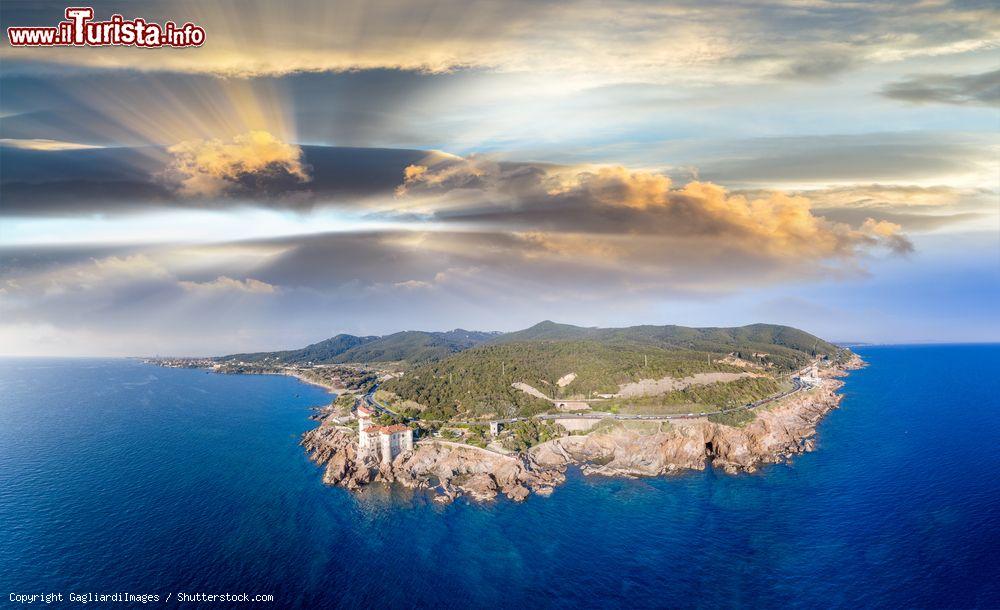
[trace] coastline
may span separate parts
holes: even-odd
[[[346,391],[346,388],[338,386],[315,379],[310,378],[294,370],[289,369],[254,371],[234,371],[220,370],[219,366],[201,358],[193,359],[160,360],[140,357],[139,361],[144,363],[167,368],[195,368],[216,374],[265,375],[287,376],[292,377],[303,383],[323,388],[332,394]],[[185,363],[184,365],[176,363]]]
[[[418,440],[413,449],[399,454],[390,462],[378,463],[359,453],[356,430],[329,420],[321,420],[319,426],[305,433],[300,443],[315,463],[324,468],[323,482],[353,490],[375,483],[396,484],[433,493],[436,502],[447,503],[464,496],[474,501],[490,501],[502,494],[515,501],[525,500],[530,494],[549,495],[564,481],[567,467],[578,466],[585,475],[634,478],[662,476],[714,467],[730,474],[757,472],[762,466],[784,462],[815,448],[816,425],[841,402],[842,377],[866,364],[855,354],[850,361],[822,371],[818,386],[755,410],[755,418],[744,426],[732,426],[697,418],[681,421],[620,422],[610,420],[611,426],[598,427],[587,434],[564,436],[535,446],[522,453],[508,456],[471,447],[429,439]]]
[[[345,388],[337,387],[332,384],[324,383],[318,380],[310,379],[299,373],[288,371],[284,371],[276,374],[292,377],[306,384],[311,385],[325,389],[329,394],[338,394],[345,391]]]

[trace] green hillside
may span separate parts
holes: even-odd
[[[729,328],[697,328],[647,325],[622,328],[587,328],[546,321],[521,331],[504,334],[461,330],[445,332],[404,331],[380,337],[341,334],[298,350],[229,355],[215,360],[225,363],[245,362],[269,366],[314,364],[377,363],[401,363],[410,369],[402,377],[385,382],[382,388],[407,404],[423,406],[427,418],[448,419],[535,414],[552,408],[551,403],[510,386],[522,381],[553,399],[595,398],[600,394],[614,394],[622,384],[642,379],[679,378],[703,372],[738,372],[748,365],[774,379],[805,364],[814,356],[836,356],[840,349],[806,332],[786,326],[759,324]],[[713,388],[639,400],[613,400],[602,407],[620,409],[665,407],[669,405],[730,403],[772,388],[767,383],[743,381],[713,384]],[[571,372],[576,377],[561,387],[557,382]]]
[[[528,414],[546,410],[552,405],[510,386],[515,382],[526,382],[551,397],[566,396],[591,396],[593,392],[615,392],[619,384],[644,378],[660,378],[668,375],[680,377],[706,371],[736,371],[735,367],[709,363],[707,354],[669,351],[657,347],[570,340],[566,341],[532,341],[491,344],[464,351],[444,360],[423,366],[385,383],[382,387],[404,399],[416,401],[440,413],[446,419],[462,413],[470,416]],[[564,388],[557,387],[557,380],[568,373],[576,373],[577,378]]]
[[[442,332],[405,331],[385,336],[350,349],[335,357],[332,361],[338,363],[355,362],[360,363],[383,362],[405,362],[411,364],[417,364],[445,358],[455,353],[481,344],[495,337],[494,333],[458,330]]]
[[[235,354],[219,357],[214,359],[221,362],[230,361],[252,362],[257,363],[266,361],[283,364],[328,363],[343,362],[336,359],[351,349],[379,340],[378,336],[368,336],[362,337],[345,334],[340,334],[329,339],[312,344],[300,349],[282,351]]]
[[[807,333],[790,327],[760,324],[734,328],[690,328],[675,326],[643,326],[615,329],[585,328],[545,322],[525,330],[499,336],[486,344],[416,368],[383,384],[382,388],[404,400],[414,401],[427,407],[424,417],[439,418],[527,415],[550,409],[552,404],[510,386],[513,382],[525,382],[552,398],[576,398],[615,393],[621,384],[643,379],[680,378],[703,372],[737,372],[744,369],[719,361],[732,353],[757,365],[769,375],[756,382],[744,380],[663,396],[664,405],[687,402],[728,407],[735,401],[766,396],[774,387],[773,378],[798,368],[817,355],[836,355],[840,349]],[[577,377],[563,387],[558,387],[558,380],[571,372]],[[615,400],[606,406],[626,407],[622,400]],[[649,406],[661,399],[645,398],[640,401]]]
[[[455,353],[483,343],[496,337],[496,333],[456,330],[444,332],[404,331],[381,337],[375,336],[358,336],[342,334],[297,350],[236,354],[215,358],[220,362],[238,361],[255,363],[282,364],[333,364],[387,362],[404,362],[410,364],[417,364],[444,358]]]
[[[502,335],[494,339],[493,343],[540,341],[588,340],[637,346],[650,345],[670,350],[693,350],[722,356],[731,353],[749,360],[755,360],[754,353],[767,353],[767,361],[782,369],[798,368],[808,357],[820,355],[833,355],[840,351],[838,347],[806,332],[787,326],[764,324],[756,324],[739,327],[716,327],[696,328],[672,325],[657,326],[648,325],[619,328],[587,328],[545,321],[527,329]]]

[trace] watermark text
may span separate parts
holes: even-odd
[[[130,46],[151,48],[164,47],[195,47],[203,45],[207,36],[203,28],[190,22],[179,25],[172,21],[161,23],[149,22],[142,18],[126,19],[121,14],[114,14],[108,21],[94,21],[94,9],[90,7],[66,7],[65,19],[53,27],[15,26],[7,28],[8,40],[12,46]]]

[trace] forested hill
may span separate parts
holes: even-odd
[[[604,352],[608,350],[633,351],[649,347],[671,352],[672,359],[705,359],[708,355],[719,357],[732,354],[740,358],[761,360],[783,369],[794,367],[813,355],[834,355],[839,350],[836,346],[801,330],[785,326],[764,324],[727,328],[695,328],[671,325],[661,326],[646,325],[621,328],[588,328],[546,321],[524,330],[508,333],[457,330],[442,332],[406,331],[383,336],[360,336],[341,334],[297,350],[236,354],[215,358],[219,362],[234,361],[277,364],[321,364],[399,362],[416,365],[439,361],[472,348],[491,345],[534,344],[533,354],[545,344],[573,343],[588,353]],[[568,346],[564,345],[558,352],[567,352]]]
[[[358,336],[342,334],[297,350],[235,354],[215,358],[219,362],[233,361],[276,364],[324,364],[390,362],[401,362],[416,364],[441,359],[458,352],[481,344],[496,337],[497,333],[457,330],[444,332],[404,331],[384,336]]]
[[[352,349],[379,339],[377,336],[368,336],[362,337],[345,334],[339,334],[334,337],[312,344],[300,349],[294,350],[233,354],[219,357],[214,360],[221,361],[264,362],[265,361],[288,364],[321,363],[334,362],[337,357]]]
[[[588,398],[615,395],[625,383],[666,378],[680,379],[699,374],[721,373],[751,376],[717,383],[684,392],[669,392],[642,400],[650,404],[713,401],[719,407],[756,400],[777,391],[777,381],[819,356],[836,356],[841,349],[806,332],[784,326],[760,324],[733,328],[692,328],[676,326],[640,326],[624,328],[584,328],[545,321],[526,330],[500,335],[487,343],[420,366],[382,384],[384,391],[424,411],[424,415],[444,419],[517,414],[523,416],[551,409],[551,404],[520,388],[525,384],[548,397],[561,399]]]
[[[788,326],[768,324],[755,324],[738,327],[710,327],[698,328],[673,325],[646,325],[618,328],[582,327],[545,321],[524,330],[503,334],[492,342],[501,343],[543,341],[597,341],[603,343],[650,345],[671,349],[685,349],[715,353],[734,353],[750,355],[755,352],[795,358],[802,355],[833,355],[838,351],[838,347],[804,331]]]

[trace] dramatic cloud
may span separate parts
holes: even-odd
[[[461,0],[317,0],[113,1],[96,4],[96,14],[195,22],[207,28],[207,43],[198,49],[0,48],[0,350],[39,353],[211,353],[295,347],[343,331],[371,334],[408,328],[514,328],[552,317],[593,325],[638,322],[739,323],[759,321],[747,294],[777,299],[790,290],[806,299],[773,311],[804,323],[827,314],[800,304],[840,302],[855,323],[825,322],[836,338],[851,338],[858,319],[873,327],[918,308],[928,292],[948,294],[918,325],[946,329],[934,316],[967,310],[996,272],[981,262],[995,263],[998,198],[995,105],[999,15],[989,2],[952,0],[833,2],[827,0],[480,2]],[[0,25],[51,25],[61,18],[65,2],[5,2]],[[949,273],[923,279],[928,261],[967,262],[965,292],[941,288]],[[996,327],[992,310],[968,321],[979,327]],[[898,298],[872,301],[875,290]]]
[[[216,140],[185,141],[166,149],[174,157],[163,175],[165,180],[176,187],[182,195],[189,197],[215,197],[238,194],[271,196],[283,194],[293,186],[311,180],[302,161],[302,150],[297,146],[279,140],[269,133],[260,130],[240,135],[227,142]]]
[[[940,185],[930,186],[869,184],[809,190],[797,193],[811,200],[814,213],[834,221],[859,224],[870,218],[902,226],[904,230],[913,231],[936,230],[946,226],[963,225],[970,228],[996,222],[999,210],[997,204],[1000,194],[993,190],[980,188],[958,188]]]
[[[23,353],[208,354],[256,349],[292,348],[341,332],[372,334],[411,328],[446,329],[458,326],[509,330],[552,317],[593,324],[661,321],[712,324],[746,323],[761,319],[810,325],[807,317],[770,317],[724,303],[754,290],[772,299],[792,277],[798,290],[810,285],[802,280],[834,278],[841,281],[822,284],[846,303],[852,293],[839,294],[839,286],[865,277],[860,265],[877,261],[790,259],[722,239],[711,243],[700,236],[620,235],[519,231],[503,232],[430,230],[332,233],[218,244],[137,246],[110,254],[88,249],[7,248],[0,262],[0,335],[4,350]],[[898,237],[898,228],[874,221],[856,230],[887,241]],[[990,252],[981,239],[968,242],[978,252]]]
[[[807,198],[773,191],[751,200],[712,183],[693,182],[676,189],[669,178],[661,174],[630,170],[620,167],[603,167],[592,170],[495,163],[478,157],[467,161],[442,163],[437,170],[418,165],[408,168],[399,195],[416,197],[419,207],[434,220],[500,229],[550,234],[588,234],[590,245],[610,244],[609,236],[646,236],[683,241],[705,252],[726,251],[804,262],[853,256],[866,247],[881,244],[901,253],[912,249],[895,224],[870,220],[854,228],[841,223],[833,223],[813,214]],[[566,241],[546,234],[542,243],[560,243],[559,250],[567,249]]]
[[[963,105],[982,105],[995,106],[1000,104],[1000,69],[984,73],[969,75],[956,75],[934,74],[912,76],[904,80],[892,83],[883,88],[882,95],[890,98],[917,104],[932,103]]]
[[[4,59],[148,71],[171,71],[243,76],[278,75],[294,72],[394,69],[436,73],[472,67],[511,72],[544,70],[569,82],[586,82],[749,81],[770,78],[818,78],[838,72],[850,66],[960,53],[988,47],[997,34],[997,17],[990,7],[958,2],[889,3],[885,2],[845,3],[781,1],[764,3],[698,2],[652,3],[630,0],[547,3],[522,0],[500,3],[424,0],[404,5],[388,0],[353,0],[332,5],[318,0],[301,0],[274,5],[264,0],[225,0],[218,2],[147,2],[140,7],[124,2],[99,3],[96,7],[99,17],[115,12],[156,20],[194,21],[206,29],[208,40],[198,53],[126,48],[81,49],[71,54],[61,49],[2,48]],[[2,26],[58,22],[64,4],[44,4],[4,12]]]
[[[435,163],[450,156],[442,153],[419,150],[296,146],[270,140],[264,148],[272,163],[262,164],[254,145],[238,145],[235,141],[187,143],[174,156],[163,149],[114,147],[83,150],[40,151],[0,146],[0,214],[23,216],[52,216],[139,213],[166,207],[200,209],[252,205],[273,208],[306,210],[318,205],[359,205],[370,198],[391,198],[406,167],[416,163]]]

